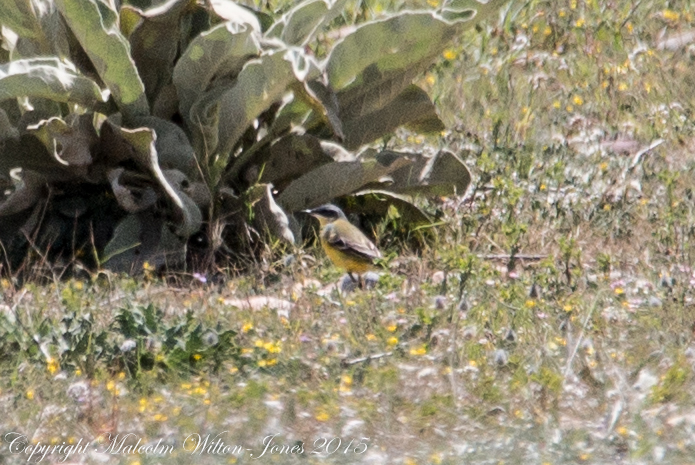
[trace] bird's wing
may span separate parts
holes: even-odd
[[[363,233],[353,226],[349,225],[350,228],[355,228],[352,232],[350,239],[346,239],[338,233],[337,229],[334,224],[330,224],[325,227],[323,235],[327,243],[341,251],[359,258],[371,260],[381,257],[381,253],[377,248]]]

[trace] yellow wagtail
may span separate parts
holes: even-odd
[[[320,235],[321,244],[329,259],[337,266],[346,270],[351,279],[362,286],[361,275],[374,267],[374,259],[381,258],[381,254],[375,245],[355,226],[350,223],[340,208],[330,204],[326,204],[311,210],[304,211],[319,220],[321,228]],[[357,273],[360,279],[355,279],[352,273]]]

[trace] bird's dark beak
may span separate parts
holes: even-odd
[[[304,209],[306,210],[301,210],[301,212],[312,216],[314,217],[318,217],[317,216],[313,211],[314,210],[308,209]]]

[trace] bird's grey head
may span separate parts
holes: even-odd
[[[306,210],[306,212],[313,216],[326,219],[330,221],[333,221],[337,219],[346,219],[346,217],[342,210],[336,206],[331,204],[326,204],[310,210]]]

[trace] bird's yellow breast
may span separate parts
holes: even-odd
[[[331,246],[322,238],[321,240],[322,246],[326,254],[329,258],[337,267],[342,268],[351,273],[357,273],[362,274],[373,268],[371,261],[365,259],[361,259],[355,256],[346,253],[336,248]]]

